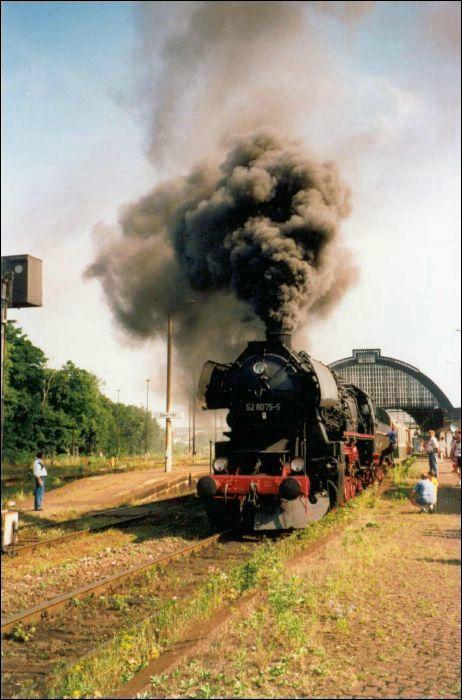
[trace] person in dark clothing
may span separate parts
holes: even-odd
[[[397,429],[396,425],[392,422],[391,428],[386,434],[377,430],[377,434],[385,436],[389,439],[389,444],[381,453],[379,461],[379,465],[382,465],[384,458],[391,455],[391,463],[393,460],[393,452],[397,446],[397,442],[398,438],[397,435]]]

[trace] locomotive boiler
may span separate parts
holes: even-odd
[[[214,459],[210,475],[200,478],[197,487],[198,495],[202,498],[209,518],[217,528],[239,524],[246,530],[267,530],[301,528],[325,515],[330,508],[352,498],[373,482],[382,478],[383,470],[378,464],[378,452],[384,446],[377,432],[386,429],[387,415],[383,412],[380,421],[370,396],[356,386],[345,382],[327,367],[304,352],[292,350],[290,333],[281,330],[267,333],[266,340],[249,342],[243,353],[231,364],[221,364],[209,361],[204,365],[199,384],[198,396],[203,409],[228,409],[226,439],[215,443]]]

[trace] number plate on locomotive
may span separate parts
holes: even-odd
[[[262,412],[273,412],[281,410],[281,403],[246,403],[246,411],[253,412],[257,411]]]

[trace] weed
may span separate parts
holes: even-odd
[[[349,622],[347,618],[339,618],[336,623],[336,625],[337,629],[340,633],[345,634],[349,633],[350,629],[350,627]]]
[[[278,645],[283,643],[290,653],[291,663],[300,657],[300,648],[304,649],[315,633],[313,629],[318,621],[317,604],[322,598],[324,587],[316,590],[304,579],[284,576],[284,562],[311,543],[341,525],[346,524],[356,517],[359,509],[374,503],[374,497],[363,495],[306,529],[276,542],[269,539],[245,562],[226,572],[212,572],[192,596],[180,602],[172,599],[157,601],[150,616],[140,623],[132,624],[114,635],[113,639],[86,656],[79,671],[74,667],[55,669],[49,680],[48,690],[51,697],[71,696],[75,692],[92,697],[95,691],[105,694],[116,684],[120,685],[150,658],[155,658],[162,650],[178,641],[186,630],[198,621],[208,617],[225,601],[231,601],[258,587],[268,592],[267,612],[259,611],[250,624],[257,625],[259,619],[267,623],[268,610],[274,619],[274,627],[277,632],[266,646],[263,657],[267,659],[272,652],[278,652]],[[244,695],[247,689],[241,679],[241,674],[248,671],[249,651],[245,648],[235,652],[233,658],[233,676],[221,682],[236,695]],[[198,693],[201,697],[210,697],[218,689],[212,686],[209,671],[190,665],[186,672],[192,683],[190,688],[199,686]],[[166,678],[159,676],[152,680],[153,688],[164,688],[173,675]],[[121,608],[128,602],[126,598],[112,596],[112,603]],[[316,665],[315,675],[328,674],[325,662]],[[286,663],[279,659],[271,667],[278,673],[279,663]],[[338,576],[331,586],[340,588],[341,582]],[[277,680],[285,682],[281,674]]]
[[[107,606],[110,610],[114,610],[122,612],[126,612],[129,607],[129,601],[127,600],[127,596],[120,594],[115,594],[108,597]]]
[[[325,658],[326,656],[326,650],[321,646],[316,646],[311,650],[313,655],[321,658]]]
[[[167,680],[168,676],[167,674],[163,674],[155,676],[151,676],[149,680],[153,688],[160,687]]]
[[[237,581],[238,591],[242,593],[251,589],[255,587],[258,582],[260,577],[260,573],[258,563],[250,561],[251,562],[247,562],[241,566]]]
[[[24,643],[28,642],[32,640],[36,630],[33,626],[29,628],[24,627],[21,623],[18,623],[7,636],[12,640],[20,643]]]
[[[202,684],[199,688],[199,692],[197,696],[197,697],[210,698],[214,697],[214,690],[210,684]]]
[[[328,667],[324,664],[318,664],[317,666],[313,666],[311,667],[311,671],[315,676],[322,677],[328,675]]]
[[[233,690],[236,695],[243,694],[244,690],[244,686],[241,680],[237,678],[234,682],[233,686]]]

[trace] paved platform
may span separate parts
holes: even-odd
[[[86,477],[45,493],[42,511],[36,513],[33,509],[33,497],[28,498],[18,504],[18,510],[28,516],[28,520],[32,518],[39,520],[59,519],[64,514],[80,515],[127,504],[134,501],[141,502],[146,499],[160,497],[164,494],[174,495],[174,489],[190,481],[192,486],[201,475],[210,473],[208,466],[201,464],[175,467],[171,473],[167,474],[160,468],[138,471],[134,471]]]

